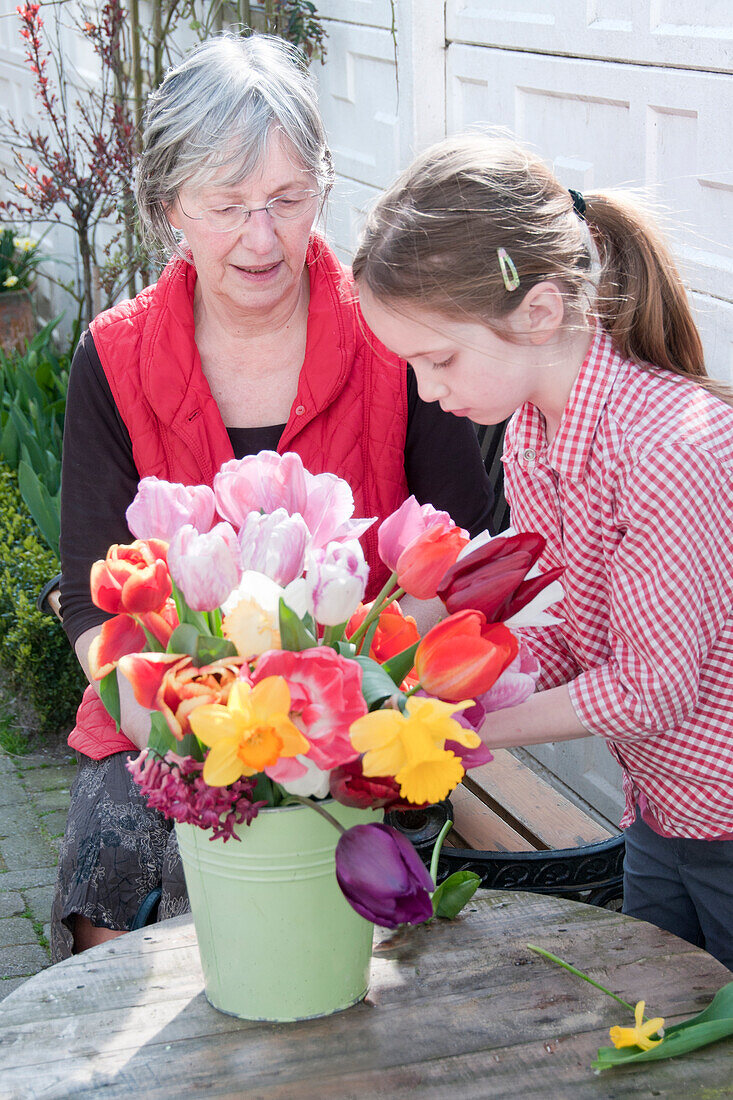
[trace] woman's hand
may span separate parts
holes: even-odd
[[[118,673],[118,681],[120,694],[121,726],[122,732],[140,749],[145,748],[149,740],[151,711],[141,706],[135,699],[132,687],[125,677]],[[91,679],[88,655],[91,644],[101,631],[101,624],[84,632],[77,640],[75,650],[83,670],[94,690],[99,694],[99,682]]]

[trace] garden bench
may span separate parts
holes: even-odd
[[[492,762],[471,770],[446,801],[426,809],[389,815],[389,821],[412,841],[428,865],[434,841],[446,820],[453,822],[443,847],[438,869],[439,881],[458,870],[470,870],[479,875],[482,887],[528,891],[576,900],[613,909],[621,908],[624,836],[602,824],[508,750],[496,750]]]

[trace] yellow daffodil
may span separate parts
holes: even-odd
[[[3,287],[11,288],[17,284],[19,280],[17,276],[11,275],[3,281]]]
[[[448,739],[471,749],[481,744],[478,735],[465,729],[453,718],[453,714],[471,705],[471,701],[448,703],[433,698],[413,697],[407,701],[405,714],[391,709],[375,711],[356,720],[350,727],[351,740],[356,750],[363,753],[362,769],[365,776],[394,776],[399,784],[401,796],[416,804],[440,801],[457,785],[464,773],[462,761],[451,751],[444,748]]]
[[[264,679],[253,688],[240,679],[232,685],[226,706],[219,704],[206,704],[196,708],[190,713],[190,725],[196,736],[210,748],[204,763],[203,778],[209,786],[226,786],[243,776],[251,776],[274,764],[282,757],[292,757],[309,750],[309,742],[288,717],[291,699],[287,681],[279,675]]]
[[[635,1027],[631,1028],[617,1026],[611,1027],[609,1032],[612,1043],[617,1048],[637,1046],[646,1051],[663,1041],[664,1018],[655,1018],[644,1022],[645,1001],[641,1000],[635,1005]],[[655,1040],[649,1037],[659,1031],[661,1037]]]
[[[30,252],[35,250],[38,242],[30,237],[17,237],[13,239],[13,244],[16,249],[25,252]]]

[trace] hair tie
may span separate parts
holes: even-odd
[[[509,254],[505,248],[500,248],[496,250],[502,277],[505,287],[508,292],[512,292],[518,288],[520,284],[519,276],[515,265]]]
[[[583,220],[585,220],[586,204],[584,197],[579,191],[572,189],[567,189],[572,199],[574,209],[577,215]]]

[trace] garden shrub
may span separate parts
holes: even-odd
[[[86,680],[61,626],[55,617],[38,611],[35,601],[43,585],[60,570],[58,558],[43,542],[20,495],[16,474],[0,463],[0,663],[6,686],[30,704],[38,718],[38,732],[48,733],[68,729],[73,725],[74,717]]]

